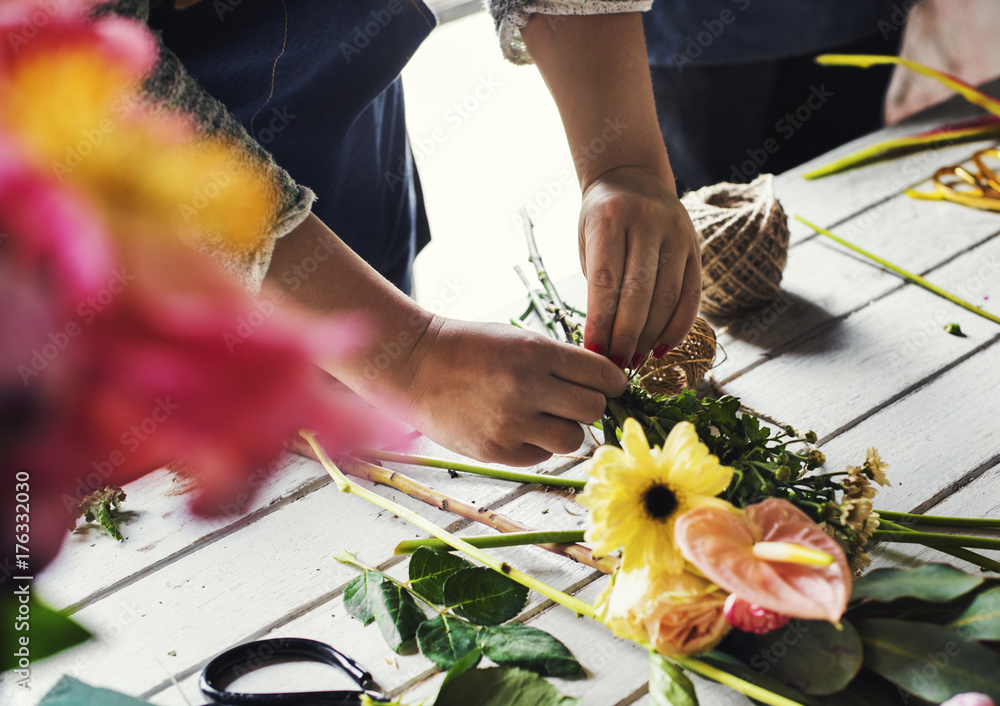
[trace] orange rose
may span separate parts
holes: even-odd
[[[650,646],[663,655],[678,656],[705,653],[716,645],[730,628],[724,616],[723,609],[727,594],[709,581],[686,570],[679,574],[661,572],[651,575],[647,567],[629,572],[619,571],[597,602],[597,614],[616,635]]]

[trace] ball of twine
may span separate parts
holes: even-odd
[[[650,358],[639,369],[636,380],[640,387],[652,395],[675,395],[687,388],[696,388],[714,362],[716,351],[716,338],[713,328],[703,319],[698,317],[692,329],[682,343],[660,358]]]
[[[707,314],[730,317],[743,315],[766,306],[778,296],[784,267],[787,259],[789,233],[786,216],[774,194],[772,174],[763,174],[748,184],[719,183],[688,193],[682,198],[700,238],[702,259],[702,292],[701,310]]]

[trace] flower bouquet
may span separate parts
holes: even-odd
[[[368,451],[370,459],[475,473],[506,481],[545,484],[582,491],[574,499],[587,509],[586,530],[538,532],[359,459],[341,459],[345,472],[392,488],[498,530],[502,534],[460,539],[349,479],[306,433],[313,455],[324,464],[342,491],[356,493],[427,530],[436,539],[403,541],[396,553],[413,553],[408,582],[374,575],[379,592],[366,588],[367,611],[352,609],[355,595],[374,578],[368,566],[348,590],[348,611],[363,620],[391,614],[381,596],[412,592],[435,612],[409,611],[411,640],[405,645],[385,617],[378,626],[397,652],[421,651],[449,674],[441,691],[427,702],[443,706],[478,683],[532,685],[543,676],[580,677],[582,670],[569,647],[546,635],[520,635],[516,616],[530,588],[650,650],[652,703],[691,706],[698,703],[692,674],[721,683],[765,705],[828,704],[990,703],[1000,697],[1000,656],[990,644],[1000,638],[998,583],[937,563],[910,569],[879,569],[856,578],[871,562],[865,551],[873,542],[898,541],[925,544],[994,572],[1000,564],[972,550],[1000,547],[998,539],[920,532],[911,528],[916,523],[1000,528],[1000,521],[929,517],[875,511],[876,485],[888,485],[887,466],[875,449],[868,449],[861,465],[826,472],[815,433],[772,427],[741,406],[737,398],[699,399],[692,389],[673,396],[647,394],[633,379],[625,395],[609,402],[602,426],[606,442],[584,464],[586,481],[501,470],[404,454]],[[485,548],[533,543],[611,574],[602,593],[592,605],[547,585],[486,553]],[[541,315],[550,334],[579,344],[578,312],[562,303],[529,239],[542,288],[531,295],[531,311]],[[459,549],[497,574],[486,593],[504,597],[505,610],[488,618],[464,614],[477,569],[446,552]],[[508,699],[486,703],[572,703],[540,685],[529,700]],[[499,667],[471,670],[485,655]],[[422,595],[424,585],[440,581],[433,596]],[[496,649],[496,630],[504,631],[503,650]]]

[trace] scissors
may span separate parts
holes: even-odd
[[[363,706],[372,702],[387,703],[391,700],[382,692],[370,673],[356,661],[324,643],[304,638],[278,638],[245,643],[224,652],[211,660],[201,674],[200,687],[203,694],[215,703],[244,706]],[[233,681],[233,677],[291,657],[324,663],[342,669],[358,686],[360,690],[312,692],[269,693],[229,692],[220,685]]]
[[[948,166],[937,170],[932,178],[935,190],[931,192],[918,191],[914,189],[907,189],[905,193],[910,197],[923,200],[947,200],[967,206],[985,210],[1000,211],[1000,179],[995,170],[986,163],[987,158],[1000,159],[1000,149],[994,147],[978,151],[971,157],[977,171],[971,171],[960,165]]]

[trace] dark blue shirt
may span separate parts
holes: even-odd
[[[299,184],[311,188],[318,196],[312,211],[370,264],[407,292],[413,258],[429,237],[422,197],[405,129],[403,92],[399,76],[402,68],[436,24],[436,18],[420,0],[227,0],[199,3],[188,10],[176,11],[166,2],[151,13],[150,25],[162,33],[165,45],[179,56],[191,76],[224,105]]]
[[[875,34],[901,33],[907,10],[916,0],[741,0],[655,0],[652,9],[643,15],[648,54],[652,65],[680,67],[708,66],[769,60],[820,52],[830,47],[853,42]]]

